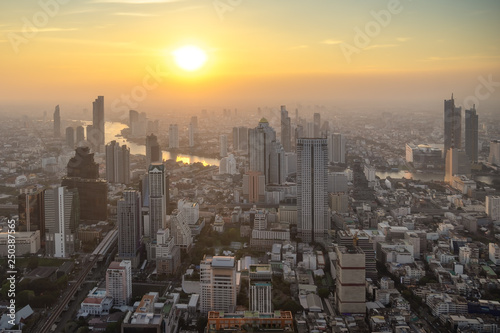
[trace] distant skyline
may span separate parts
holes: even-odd
[[[363,2],[279,0],[275,1],[127,0],[48,0],[42,1],[12,1],[0,3],[0,41],[2,84],[0,91],[0,112],[18,111],[39,113],[53,110],[56,104],[61,104],[61,113],[80,113],[83,108],[89,109],[95,96],[104,95],[106,115],[121,110],[135,109],[158,115],[172,109],[184,109],[196,112],[204,108],[217,110],[238,107],[242,112],[266,105],[319,104],[344,107],[398,108],[403,106],[442,111],[442,102],[454,92],[457,106],[471,107],[463,103],[470,95],[479,98],[478,113],[499,111],[500,107],[500,2],[496,0],[472,1],[428,1],[392,0]],[[176,66],[171,53],[183,45],[196,45],[207,52],[207,63],[199,71],[185,72]],[[37,31],[26,29],[30,25],[36,26]],[[494,82],[484,88],[484,81]],[[44,9],[39,3],[51,4]],[[127,99],[134,92],[137,97]]]

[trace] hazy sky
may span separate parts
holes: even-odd
[[[61,110],[89,108],[97,95],[105,95],[107,110],[136,109],[153,113],[180,106],[197,110],[205,106],[214,108],[297,103],[311,101],[334,105],[338,103],[357,105],[396,106],[409,102],[442,109],[442,101],[454,92],[459,104],[469,96],[476,96],[483,107],[499,110],[500,83],[477,89],[485,81],[500,82],[500,1],[496,0],[388,0],[353,1],[337,0],[183,0],[21,0],[0,2],[0,46],[1,62],[0,111],[8,111],[18,106],[52,110],[54,105],[61,104]],[[197,45],[208,53],[208,61],[202,70],[187,73],[177,67],[171,57],[172,50],[187,44]]]

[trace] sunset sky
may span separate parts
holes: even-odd
[[[394,106],[422,101],[424,106],[440,105],[453,91],[459,100],[474,94],[481,77],[500,83],[500,0],[460,0],[430,1],[424,0],[374,1],[316,0],[310,1],[288,0],[59,0],[57,9],[53,5],[57,0],[41,0],[51,6],[44,10],[38,0],[0,1],[0,48],[1,60],[0,113],[19,107],[24,111],[32,107],[51,110],[57,104],[76,110],[89,107],[97,95],[104,95],[108,108],[122,96],[141,91],[145,80],[150,88],[144,98],[133,100],[134,108],[153,113],[172,107],[197,110],[201,108],[246,107],[312,102],[360,105]],[[206,51],[208,60],[202,69],[188,73],[174,64],[171,52],[184,45],[195,45]],[[499,110],[500,84],[496,84],[488,99],[480,100],[484,107]],[[363,45],[356,42],[357,31],[364,31],[371,27]],[[379,24],[372,12],[390,14],[389,21]],[[347,57],[341,48],[352,50],[355,46],[358,50]],[[159,73],[159,81],[149,80],[151,72]],[[25,28],[34,24],[37,32]]]

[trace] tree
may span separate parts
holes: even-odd
[[[329,289],[327,288],[320,288],[318,291],[318,295],[322,298],[328,298],[328,297],[330,293]]]
[[[28,269],[32,270],[38,267],[39,263],[39,261],[38,257],[31,257],[28,262],[27,267]]]
[[[205,317],[201,317],[199,318],[198,319],[196,325],[198,332],[202,333],[204,332],[208,322],[208,319]]]

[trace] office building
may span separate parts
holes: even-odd
[[[248,150],[248,128],[246,127],[234,127],[233,130],[233,150],[237,150],[246,151]]]
[[[130,260],[132,264],[132,267],[137,267],[139,260],[139,251],[141,244],[141,237],[142,233],[141,222],[141,196],[139,192],[134,190],[124,190],[122,199],[118,200],[117,205],[118,242],[118,260]]]
[[[419,169],[442,169],[443,165],[442,150],[431,146],[426,144],[421,144],[417,145],[410,143],[406,143],[406,162],[412,164],[414,168]]]
[[[58,104],[55,108],[55,110],[53,116],[54,125],[53,129],[54,137],[59,138],[61,134],[61,124],[60,109]]]
[[[360,247],[348,246],[338,246],[336,249],[337,258],[336,267],[336,300],[335,300],[337,311],[341,314],[366,314],[365,283],[365,255],[363,251]]]
[[[225,135],[220,135],[220,157],[222,158],[227,156],[228,144],[227,140],[227,136]]]
[[[471,168],[469,159],[467,155],[464,150],[455,148],[450,148],[446,154],[445,173],[445,182],[451,184],[453,183],[453,179],[455,175],[464,175],[470,178],[471,174]]]
[[[16,231],[15,236],[15,254],[17,257],[26,256],[26,254],[30,254],[35,255],[39,251],[41,247],[40,230],[34,231],[26,231],[22,232]],[[5,232],[0,232],[0,258],[11,258],[13,253],[12,252],[12,234]]]
[[[96,151],[100,151],[104,148],[105,142],[105,128],[104,105],[104,96],[99,96],[93,103],[93,116],[92,131],[92,135],[86,139],[92,144],[92,145]]]
[[[314,113],[313,119],[314,129],[313,135],[312,137],[316,138],[320,138],[321,136],[321,117],[320,113]]]
[[[43,247],[45,243],[45,233],[44,190],[34,187],[33,190],[26,193],[23,193],[18,196],[18,231],[33,231],[40,230],[40,238]]]
[[[124,260],[120,262],[115,261],[111,262],[106,272],[106,297],[112,297],[113,299],[114,306],[123,306],[129,305],[132,295],[132,285],[131,262],[127,260]]]
[[[192,148],[195,146],[195,131],[196,131],[194,126],[192,122],[189,124],[188,131],[188,135],[189,147]]]
[[[174,239],[176,247],[177,246],[184,250],[189,251],[193,242],[192,239],[191,229],[189,225],[187,217],[183,210],[175,209],[172,213],[170,220],[170,224],[172,236]]]
[[[90,153],[90,147],[79,147],[75,149],[75,156],[70,159],[67,165],[67,177],[75,177],[87,179],[99,179],[99,164],[94,161],[94,153]]]
[[[500,221],[500,196],[486,196],[485,207],[486,214],[494,221]]]
[[[84,126],[78,126],[76,129],[76,144],[78,145],[82,144],[80,143],[85,140],[85,131],[83,127]]]
[[[75,131],[73,127],[67,127],[65,132],[66,134],[66,145],[71,148],[74,148],[75,144]]]
[[[272,332],[276,333],[285,332],[294,332],[293,322],[294,322],[292,314],[290,311],[276,311],[272,313],[244,312],[230,313],[212,311],[208,313],[208,322],[204,332],[210,333],[229,332],[241,332],[241,328],[248,327],[252,327],[252,330],[256,332]]]
[[[343,172],[330,172],[332,173],[328,173],[328,192],[331,193],[337,193],[341,192],[346,193],[348,190],[348,182],[347,175]]]
[[[327,139],[317,139],[303,138],[298,140],[297,145],[297,205],[298,209],[297,230],[303,241],[308,242],[322,241],[330,227],[330,223],[328,207],[328,164]]]
[[[281,108],[281,143],[285,152],[290,152],[291,150],[291,120],[286,109],[286,106],[282,105]]]
[[[500,166],[500,140],[494,140],[490,141],[490,151],[489,155],[488,162],[495,165]]]
[[[149,228],[150,234],[150,240],[154,240],[158,230],[166,227],[167,201],[166,196],[168,195],[167,188],[167,177],[165,167],[162,163],[153,163],[149,166],[148,175],[149,201],[149,220],[150,224]]]
[[[250,171],[255,171],[260,172],[268,178],[269,170],[269,154],[271,151],[273,143],[276,141],[276,133],[273,128],[270,127],[266,118],[262,118],[257,127],[249,130],[248,133],[248,143],[249,151]]]
[[[329,193],[329,199],[330,208],[332,212],[343,213],[347,213],[349,208],[348,203],[348,195],[344,193]]]
[[[162,161],[162,151],[158,142],[157,137],[156,135],[152,134],[146,137],[146,166],[148,166],[153,163],[161,163]]]
[[[272,142],[270,147],[271,149],[269,153],[269,168],[267,173],[267,177],[266,184],[284,184],[286,180],[287,176],[286,163],[286,154],[284,149],[282,145],[278,142]]]
[[[345,163],[346,149],[346,141],[344,135],[337,133],[335,133],[328,136],[328,158],[330,163]]]
[[[462,138],[461,133],[461,107],[455,107],[454,98],[453,100],[453,93],[450,100],[444,100],[444,146],[445,156],[447,153],[449,148],[453,147],[461,149],[461,142]]]
[[[265,201],[265,177],[261,172],[250,171],[243,175],[243,197],[250,203],[256,203]]]
[[[219,169],[219,174],[227,174],[234,175],[239,174],[239,170],[237,168],[237,164],[236,159],[235,159],[233,154],[229,154],[228,157],[225,157],[220,160]]]
[[[479,144],[478,139],[478,116],[475,109],[475,104],[471,110],[465,110],[465,150],[471,162],[478,162],[478,148]]]
[[[250,311],[265,313],[272,313],[272,270],[270,264],[257,264],[249,266],[249,303]]]
[[[180,256],[180,250],[179,246],[176,246],[174,237],[172,237],[171,233],[169,228],[165,229],[159,229],[157,233],[155,249],[155,255],[157,274],[174,274],[179,267],[181,263]]]
[[[200,309],[201,313],[207,313],[210,311],[215,311],[234,312],[236,306],[237,288],[235,258],[228,256],[220,256],[208,257],[206,255],[200,264],[200,288],[201,292],[200,299]]]
[[[130,184],[130,149],[125,145],[121,146],[115,141],[111,141],[106,147],[106,178],[109,183],[113,183]]]
[[[170,124],[169,127],[169,148],[171,149],[175,149],[179,148],[179,134],[178,125],[176,124]]]
[[[61,258],[68,258],[75,252],[76,232],[79,222],[79,198],[77,189],[69,189],[64,186],[45,190],[44,197],[45,231],[45,235],[46,253],[50,256]]]

